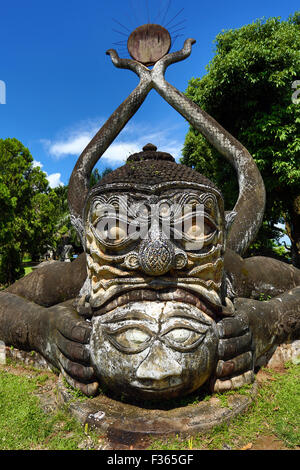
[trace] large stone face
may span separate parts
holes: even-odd
[[[93,318],[93,330],[90,342],[91,359],[100,380],[115,394],[140,399],[160,399],[171,398],[190,393],[200,387],[210,376],[215,366],[218,341],[218,335],[215,322],[206,314],[194,306],[179,302],[165,302],[145,301],[143,302],[131,302],[104,315]]]

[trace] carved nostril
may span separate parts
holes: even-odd
[[[144,271],[148,274],[155,276],[162,275],[169,271],[169,269],[173,266],[175,253],[172,244],[167,240],[163,240],[159,239],[153,241],[145,240],[142,244],[139,251],[139,257],[140,265]]]

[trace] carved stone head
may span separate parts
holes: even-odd
[[[84,214],[89,291],[78,304],[79,313],[92,317],[93,329],[90,347],[93,364],[101,380],[113,391],[143,398],[168,398],[189,393],[200,387],[208,378],[215,366],[218,341],[216,325],[225,302],[223,266],[225,220],[222,195],[215,185],[194,170],[176,163],[171,155],[156,151],[156,147],[148,144],[140,154],[132,155],[124,166],[108,174],[90,192],[86,202]]]

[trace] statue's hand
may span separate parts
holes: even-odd
[[[79,390],[87,396],[96,396],[99,385],[94,376],[94,371],[90,364],[90,357],[88,345],[92,327],[88,322],[84,320],[73,310],[64,306],[57,306],[50,309],[51,313],[49,319],[49,332],[48,337],[51,350],[52,361],[58,367],[68,383],[73,387]]]
[[[237,317],[226,318],[220,321],[217,326],[219,333],[218,358],[219,358],[216,369],[215,376],[213,383],[213,392],[223,392],[229,390],[236,389],[246,384],[254,382],[253,361],[253,355],[251,345],[251,333],[245,320],[237,316]]]

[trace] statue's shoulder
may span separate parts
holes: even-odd
[[[24,298],[44,307],[48,307],[62,303],[77,296],[86,278],[86,256],[84,252],[74,261],[70,263],[57,261],[51,262],[47,262],[27,275],[17,281],[6,289],[6,291]]]

